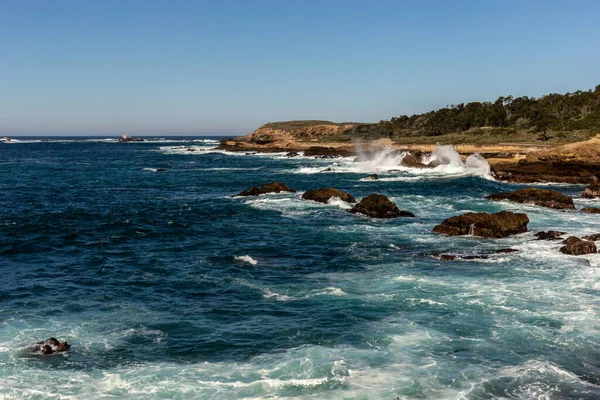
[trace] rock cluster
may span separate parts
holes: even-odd
[[[505,211],[493,214],[485,213],[467,213],[462,215],[449,218],[433,228],[433,232],[451,236],[470,235],[491,238],[501,238],[527,231],[527,226],[529,219],[525,213],[516,213]]]
[[[533,235],[536,237],[536,240],[559,240],[562,235],[566,234],[566,232],[556,231],[540,231]]]
[[[48,339],[37,343],[34,349],[34,352],[39,354],[48,355],[59,353],[63,353],[69,350],[70,346],[66,341],[62,342],[53,337]]]
[[[251,189],[243,191],[238,194],[232,197],[241,196],[257,196],[263,194],[269,193],[292,192],[297,192],[293,189],[281,182],[273,182],[271,183],[263,183],[261,187],[253,186]]]
[[[385,196],[375,193],[374,193],[364,198],[355,206],[349,211],[352,213],[359,213],[375,218],[385,218],[408,217],[414,217],[415,215],[408,211],[399,209],[396,205]]]
[[[493,194],[485,198],[496,201],[506,200],[526,204],[530,204],[557,209],[571,209],[575,208],[571,197],[554,190],[544,190],[533,188],[527,188],[512,192]]]
[[[339,190],[334,188],[320,188],[322,189],[310,190],[306,191],[302,196],[302,199],[315,201],[322,203],[327,203],[332,197],[337,197],[346,202],[352,203],[356,202],[355,198],[350,194]]]

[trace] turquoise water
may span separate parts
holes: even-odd
[[[484,195],[524,187],[490,180],[483,160],[473,159],[465,166],[449,153],[448,164],[432,171],[398,169],[396,160],[382,156],[369,162],[340,159],[285,158],[282,154],[250,155],[215,151],[216,141],[204,138],[177,138],[125,144],[103,139],[59,139],[43,141],[24,138],[0,148],[0,399],[292,398],[357,399],[493,399],[598,399],[600,390],[600,255],[574,257],[558,253],[559,243],[533,240],[534,231],[553,229],[581,235],[600,232],[600,219],[594,215],[485,200]],[[430,229],[446,217],[469,211],[498,211],[526,211],[531,232],[505,239],[437,237]],[[302,191],[332,185],[359,198],[374,192],[385,194],[418,217],[379,221],[347,213],[349,205],[341,201],[321,204],[300,200]],[[232,199],[234,194],[255,184],[281,180],[299,192]],[[27,347],[52,335],[73,345],[66,356],[31,356]],[[517,253],[491,255],[488,259],[444,262],[429,256],[441,252],[474,253],[509,247]],[[595,203],[577,198],[584,186],[544,185],[573,196],[578,207]],[[376,170],[381,175],[378,181],[360,180]]]

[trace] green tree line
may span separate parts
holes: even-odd
[[[561,94],[550,94],[537,98],[525,96],[521,97],[503,96],[492,102],[473,102],[451,105],[441,109],[411,116],[403,115],[373,124],[361,124],[354,129],[353,136],[405,137],[416,136],[437,136],[454,133],[465,132],[476,129],[495,128],[505,128],[515,130],[526,130],[538,132],[540,140],[547,140],[549,131],[566,131],[600,129],[600,84],[592,90]]]

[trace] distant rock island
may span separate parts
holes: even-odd
[[[130,137],[130,136],[126,134],[122,134],[120,138],[119,137],[118,142],[142,142],[146,141],[142,138],[137,137]]]

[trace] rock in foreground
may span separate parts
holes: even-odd
[[[408,211],[399,209],[396,205],[385,196],[374,193],[364,198],[355,206],[349,211],[352,213],[359,213],[375,218],[385,218],[408,217],[414,217],[415,215]]]
[[[600,184],[594,183],[592,183],[583,191],[582,196],[584,198],[600,198]]]
[[[52,337],[48,339],[37,343],[33,352],[45,355],[49,355],[59,353],[63,353],[69,350],[70,346],[66,341],[62,342]]]
[[[346,202],[352,203],[356,202],[355,198],[350,194],[339,190],[334,188],[322,188],[320,189],[307,191],[302,195],[302,199],[306,200],[310,200],[322,203],[327,203],[332,197],[337,197]]]
[[[571,239],[578,239],[576,240],[571,240],[564,246],[560,248],[560,252],[565,254],[574,255],[580,255],[596,253],[597,249],[595,243],[591,241],[583,240],[573,237],[568,238]]]
[[[433,228],[433,232],[451,236],[470,235],[491,238],[501,238],[527,231],[527,226],[529,219],[525,213],[516,213],[505,211],[493,214],[485,213],[467,213],[462,215],[449,218]]]
[[[530,204],[557,209],[571,209],[575,208],[571,197],[554,190],[542,190],[534,188],[527,188],[512,192],[493,194],[485,198],[495,201],[507,200],[525,204]]]
[[[269,193],[292,192],[292,193],[297,192],[293,189],[281,182],[273,182],[271,183],[263,183],[261,187],[253,186],[251,189],[243,191],[238,194],[232,197],[241,196],[257,196],[263,194]]]

